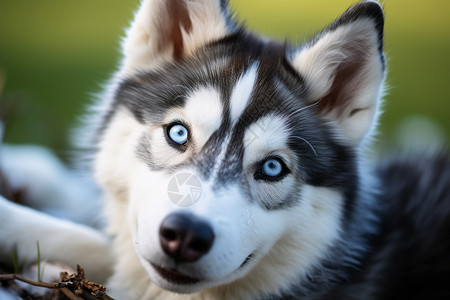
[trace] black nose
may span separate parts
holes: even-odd
[[[193,262],[197,260],[202,256],[208,252],[212,245],[214,240],[214,234],[210,225],[204,221],[193,215],[181,213],[172,213],[165,218],[161,224],[159,232],[160,239],[160,243],[164,252],[178,263],[187,262]]]

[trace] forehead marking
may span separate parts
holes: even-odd
[[[289,135],[288,130],[284,121],[281,117],[271,114],[261,118],[249,126],[245,133],[244,140],[245,149],[244,156],[244,163],[249,163],[256,160],[263,159],[265,155],[273,151],[285,149]]]
[[[189,120],[190,123],[194,130],[194,134],[199,141],[197,142],[203,143],[219,128],[222,122],[223,110],[220,93],[212,87],[203,87],[188,95],[185,107],[183,113]]]
[[[245,73],[241,75],[233,89],[231,94],[230,101],[230,115],[232,124],[235,124],[246,108],[251,97],[251,94],[254,88],[255,82],[256,82],[258,65],[255,62]]]
[[[220,170],[220,168],[225,158],[226,153],[231,140],[231,134],[228,134],[224,139],[222,143],[222,146],[219,153],[216,158],[214,165],[212,168],[210,179],[213,183],[217,177]]]

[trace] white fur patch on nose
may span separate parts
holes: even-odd
[[[233,89],[230,100],[230,106],[231,120],[234,125],[244,111],[248,104],[256,81],[257,75],[257,64],[253,64],[239,79]]]
[[[212,87],[203,87],[188,95],[185,107],[183,113],[188,119],[192,127],[193,134],[197,144],[203,145],[208,139],[220,126],[222,122],[222,116],[223,108],[221,100],[220,93]]]

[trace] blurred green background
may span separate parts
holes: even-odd
[[[120,40],[138,5],[138,0],[117,1],[95,0],[60,1],[50,0],[0,0],[0,90],[3,86],[0,107],[0,117],[6,121],[5,141],[11,143],[35,143],[48,146],[64,157],[66,150],[70,148],[69,132],[92,99],[93,94],[101,91],[101,84],[107,80],[120,58],[119,48]],[[388,59],[388,76],[389,92],[386,97],[378,142],[378,147],[382,149],[397,145],[404,139],[415,139],[424,144],[434,140],[449,140],[450,133],[450,0],[384,0],[386,19],[385,48]],[[355,1],[317,0],[230,0],[239,20],[244,20],[251,29],[267,36],[301,42],[308,38],[332,21]]]

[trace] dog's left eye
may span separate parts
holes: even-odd
[[[187,143],[189,139],[189,132],[188,127],[179,122],[175,122],[167,126],[165,130],[166,135],[166,139],[168,143],[182,151],[186,150]]]
[[[283,160],[277,157],[269,158],[261,163],[254,176],[256,180],[274,181],[278,181],[284,178],[289,172],[289,171]]]
[[[188,132],[187,128],[180,124],[175,124],[169,128],[169,136],[171,140],[178,144],[183,144],[187,142],[188,136]]]

